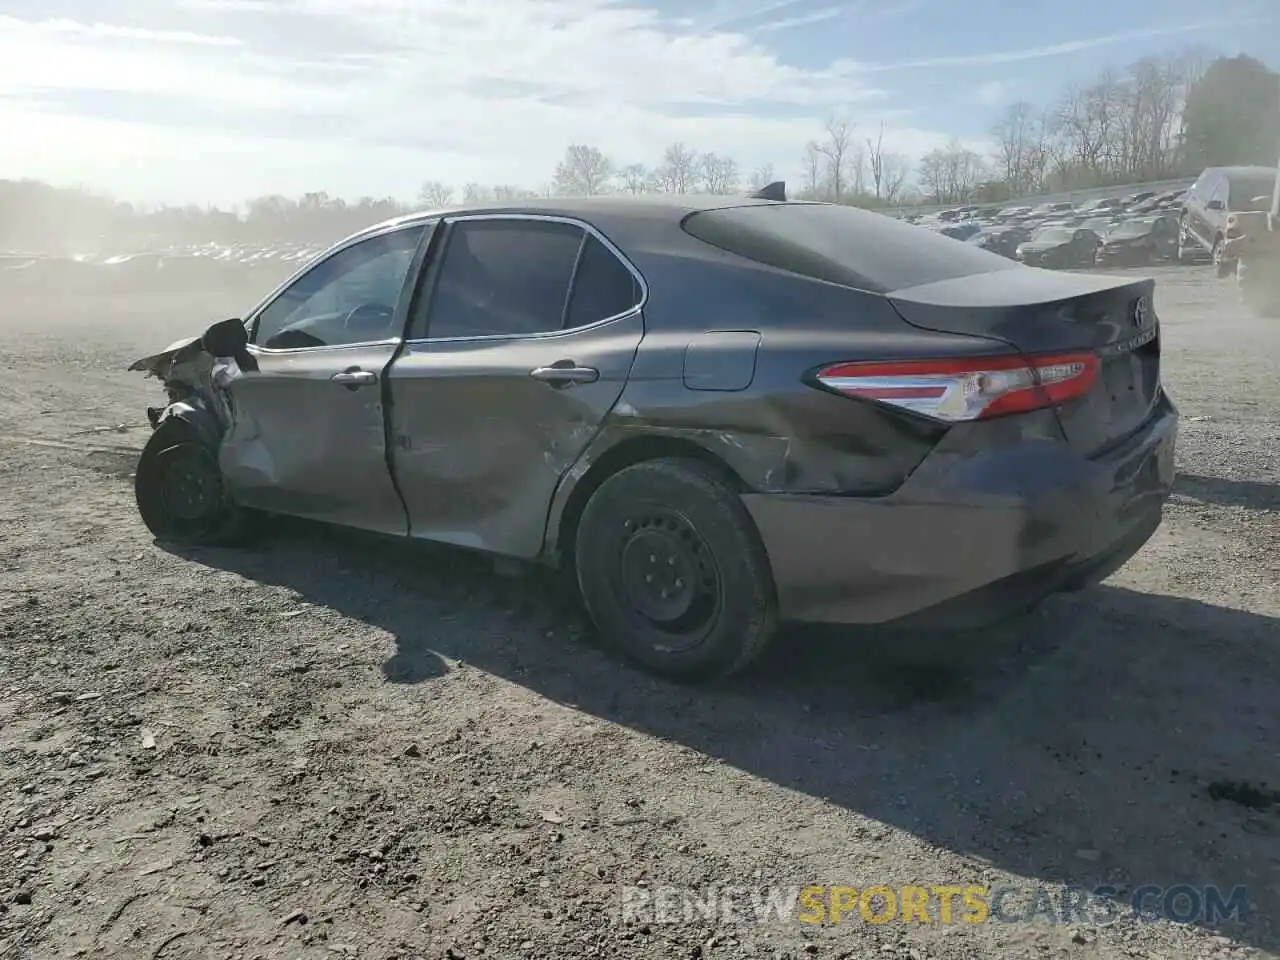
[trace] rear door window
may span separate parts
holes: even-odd
[[[737,255],[796,274],[872,292],[881,293],[962,277],[1019,268],[1018,264],[999,255],[881,214],[841,205],[812,203],[784,203],[737,206],[693,213],[683,221],[683,229],[693,237]]]
[[[459,219],[452,225],[441,260],[437,285],[428,307],[411,321],[410,338],[445,338],[530,335],[562,329],[572,279],[585,231],[572,224],[528,218]]]
[[[627,313],[640,303],[642,295],[640,284],[631,271],[608,247],[593,235],[588,232],[580,254],[564,326],[570,328],[583,326]]]

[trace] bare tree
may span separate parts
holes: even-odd
[[[503,184],[492,187],[491,194],[493,202],[506,203],[539,198],[539,192],[516,186]]]
[[[621,169],[619,176],[623,191],[632,194],[648,193],[653,187],[652,176],[643,164],[631,164]]]
[[[911,171],[911,163],[909,158],[899,153],[887,153],[880,156],[882,200],[885,204],[892,205],[898,202],[901,197],[901,192]]]
[[[435,209],[448,206],[453,200],[454,190],[452,186],[436,180],[429,180],[424,182],[419,192],[418,199],[420,204],[429,209]]]
[[[725,194],[733,192],[737,188],[738,174],[737,163],[731,158],[718,155],[714,153],[706,153],[699,159],[699,172],[703,189],[709,194]]]
[[[805,194],[812,199],[820,198],[823,179],[822,181],[823,155],[821,149],[816,141],[811,141],[806,145],[804,157]]]
[[[872,181],[876,201],[884,201],[885,169],[884,164],[885,156],[883,148],[883,139],[885,126],[882,120],[874,140],[870,137],[866,138],[867,150],[867,161]]]
[[[1035,107],[1026,101],[1020,101],[1009,106],[992,131],[997,143],[997,159],[1002,177],[1012,195],[1018,195],[1034,188],[1034,155],[1037,149],[1037,117]]]
[[[427,208],[436,208],[447,206],[452,200],[454,193],[453,187],[438,181],[426,181],[420,189],[417,198],[418,205]]]
[[[771,183],[775,182],[776,178],[773,164],[765,163],[751,172],[748,179],[748,188],[752,191],[757,191]]]
[[[698,158],[696,154],[679,141],[668,146],[664,152],[662,164],[657,173],[657,180],[664,192],[679,194],[687,193],[695,186],[698,170]]]
[[[1049,189],[1160,179],[1181,172],[1185,165],[1185,104],[1191,78],[1202,74],[1205,57],[1198,52],[1144,57],[1122,69],[1106,69],[1092,82],[1070,89],[1043,114],[1024,101],[1008,106],[991,131],[997,144],[995,157],[998,175],[1008,195],[1025,195]]]
[[[921,159],[918,174],[922,186],[936,203],[963,202],[971,197],[987,173],[985,163],[979,154],[966,148],[954,138],[946,148],[933,150]]]
[[[492,190],[480,184],[474,183],[469,183],[465,185],[463,192],[463,202],[469,205],[480,204],[490,202],[494,199]]]
[[[557,166],[554,177],[557,193],[568,196],[593,196],[605,192],[614,170],[612,162],[597,147],[575,143],[567,148],[564,158]]]
[[[818,150],[827,160],[826,176],[831,198],[839,203],[845,191],[853,132],[853,125],[847,120],[832,117],[826,124],[826,139],[817,145]],[[858,163],[859,171],[862,163]]]

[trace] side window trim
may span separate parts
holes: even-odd
[[[570,276],[569,282],[562,307],[559,330],[566,330],[569,319],[570,311],[578,281],[579,274],[591,236],[589,232],[584,229],[581,238]]]
[[[422,261],[433,236],[440,232],[441,218],[429,218],[409,223],[396,223],[370,233],[363,233],[338,242],[290,276],[252,309],[246,322],[250,340],[248,348],[251,352],[272,355],[284,355],[307,351],[328,351],[402,342],[409,298],[405,294],[416,284]],[[415,230],[421,231],[395,309],[393,326],[401,331],[400,335],[370,341],[283,348],[267,348],[256,343],[261,315],[300,280],[346,250],[364,242],[402,232],[407,233]]]
[[[490,213],[460,214],[444,217],[442,221],[444,238],[446,244],[455,224],[474,221],[529,221],[545,223],[560,223],[576,227],[584,231],[583,242],[579,249],[567,295],[561,323],[565,320],[576,282],[578,269],[589,238],[593,237],[621,262],[635,280],[640,293],[638,302],[626,311],[579,327],[527,334],[489,334],[469,336],[437,337],[409,337],[403,342],[411,344],[549,339],[592,329],[633,315],[643,310],[649,298],[649,287],[643,275],[627,256],[607,237],[593,225],[583,220],[566,216],[517,212],[513,213]],[[430,332],[430,302],[440,273],[429,265],[426,277],[414,299],[426,298],[427,332]]]

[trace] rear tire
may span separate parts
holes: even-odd
[[[1225,239],[1219,236],[1215,239],[1211,254],[1211,259],[1214,267],[1216,278],[1221,279],[1226,279],[1234,275],[1236,264],[1234,260],[1228,260],[1224,256]]]
[[[204,444],[189,439],[173,443],[172,438],[156,433],[142,451],[135,476],[135,496],[140,516],[148,529],[158,540],[189,544],[224,544],[240,540],[245,534],[245,514],[228,497],[215,454]]]
[[[777,630],[777,602],[768,560],[752,521],[736,492],[712,469],[694,460],[660,459],[629,466],[605,480],[588,501],[578,527],[575,548],[576,577],[583,601],[602,637],[655,674],[678,680],[710,680],[740,671],[760,655]]]

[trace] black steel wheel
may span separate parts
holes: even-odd
[[[722,609],[722,584],[717,565],[710,548],[688,518],[677,510],[662,505],[642,502],[634,505],[628,517],[614,529],[621,562],[612,568],[615,592],[626,599],[632,615],[643,622],[643,626],[655,628],[669,635],[671,647],[689,647],[700,643]]]
[[[776,628],[776,601],[767,559],[752,522],[737,494],[715,470],[693,460],[663,459],[633,465],[608,478],[592,495],[579,522],[575,547],[576,576],[586,606],[602,635],[655,673],[674,678],[698,680],[729,674],[746,666],[764,649]]]
[[[142,451],[135,476],[135,495],[140,515],[150,532],[161,540],[195,543],[222,543],[239,537],[242,532],[242,514],[227,496],[215,455],[207,446],[195,441],[171,442],[172,438],[157,433]]]

